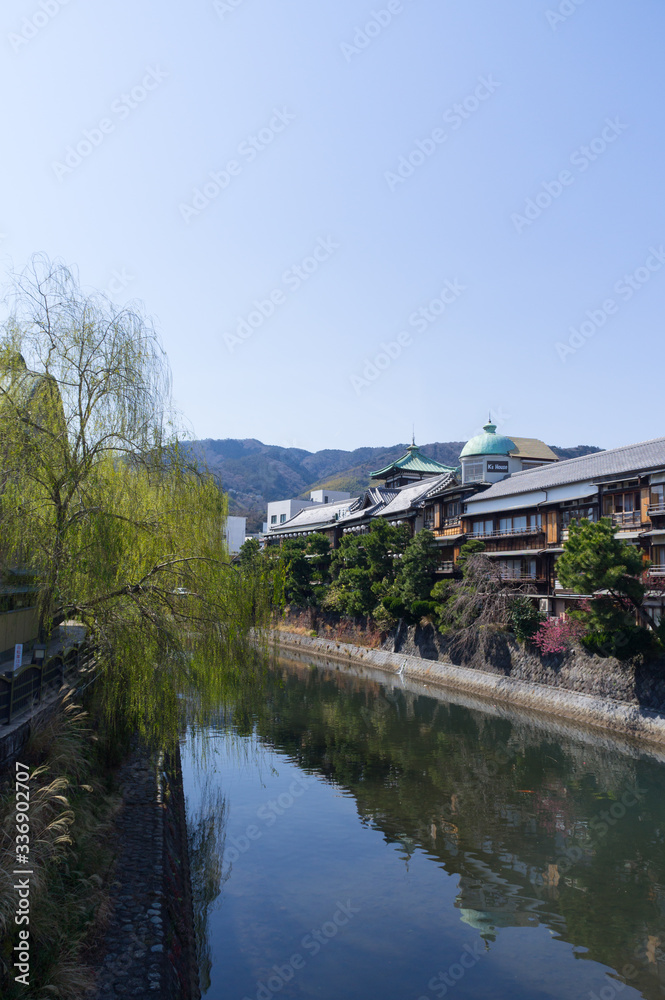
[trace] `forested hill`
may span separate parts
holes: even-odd
[[[308,495],[309,491],[316,488],[344,490],[356,495],[369,485],[369,474],[404,455],[407,445],[402,443],[386,447],[366,447],[348,451],[327,449],[313,453],[300,449],[266,445],[255,439],[205,440],[188,443],[189,448],[200,455],[207,465],[218,477],[230,500],[230,513],[248,516],[247,531],[259,531],[265,518],[265,508],[268,501]],[[423,453],[446,465],[457,466],[464,442],[434,442],[420,447]],[[572,448],[551,447],[562,458],[570,458],[602,450],[593,446],[582,445]]]

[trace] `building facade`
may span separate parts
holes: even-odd
[[[318,504],[326,504],[338,501],[351,500],[351,494],[347,492],[327,490],[316,490],[310,492],[310,499],[298,498],[270,502],[267,506],[267,518],[263,526],[264,534],[268,534],[276,528],[289,521],[302,510]]]
[[[368,532],[373,519],[381,516],[394,524],[408,524],[412,535],[424,529],[431,530],[441,550],[438,571],[441,576],[454,576],[462,545],[469,540],[482,540],[487,556],[496,561],[505,582],[529,583],[543,611],[558,615],[588,595],[568,593],[557,579],[556,566],[573,521],[611,518],[617,537],[639,548],[644,558],[645,609],[657,623],[665,612],[665,437],[563,461],[539,439],[507,437],[496,433],[496,426],[490,423],[463,447],[457,470],[426,458],[413,443],[402,458],[370,476],[376,482],[363,495],[342,503],[321,505],[317,511],[304,510],[279,525],[272,532],[274,538],[306,536],[316,531],[324,533],[335,546],[344,534]]]

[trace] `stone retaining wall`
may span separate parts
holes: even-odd
[[[428,659],[404,653],[373,649],[276,630],[271,633],[277,651],[298,650],[348,663],[367,665],[393,676],[409,677],[435,687],[442,687],[469,693],[484,699],[524,708],[530,711],[562,717],[659,745],[665,745],[665,715],[622,701],[519,679],[470,667]]]
[[[117,856],[111,894],[111,913],[98,955],[99,971],[97,987],[91,1000],[106,1000],[111,997],[146,997],[150,995],[167,1000],[199,1000],[198,969],[194,936],[185,811],[179,751],[173,760],[156,759],[144,749],[137,747],[119,769],[118,779],[123,800],[115,831]]]
[[[467,635],[464,642],[455,641],[438,633],[431,625],[404,627],[397,636],[389,638],[382,648],[430,660],[450,663],[520,680],[623,702],[660,712],[665,712],[665,663],[662,659],[635,663],[591,654],[576,646],[563,653],[543,656],[506,632],[488,630]]]

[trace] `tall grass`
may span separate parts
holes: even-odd
[[[20,759],[30,768],[30,872],[30,987],[15,982],[13,949],[18,940],[14,914],[17,906],[16,877],[14,770],[4,775],[0,800],[0,994],[3,1000],[44,1000],[48,997],[66,1000],[81,1000],[94,983],[93,970],[84,960],[108,914],[107,876],[114,860],[108,844],[110,825],[121,800],[109,791],[99,748],[103,742],[90,730],[88,717],[69,692],[64,694],[55,713],[47,721],[37,722]]]

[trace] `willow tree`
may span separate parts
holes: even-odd
[[[107,710],[138,726],[175,723],[179,695],[218,685],[223,669],[243,655],[249,629],[263,618],[264,605],[257,601],[255,580],[249,597],[243,575],[231,566],[224,542],[225,499],[213,478],[195,466],[177,439],[168,363],[151,322],[136,309],[117,309],[105,296],[84,293],[71,269],[38,256],[14,281],[10,314],[0,334],[0,572],[19,571],[32,575],[38,588],[41,637],[47,638],[61,621],[82,622],[96,650]]]

